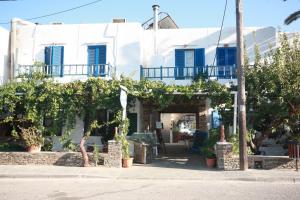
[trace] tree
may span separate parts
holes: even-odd
[[[254,66],[248,66],[246,70],[246,88],[248,93],[247,96],[247,106],[251,128],[262,133],[253,139],[251,148],[256,154],[263,140],[276,133],[283,130],[283,133],[300,139],[299,122],[300,118],[300,43],[298,37],[292,42],[288,40],[287,36],[283,33],[280,43],[280,47],[272,51],[262,60],[258,52]]]

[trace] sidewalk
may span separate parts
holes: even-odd
[[[270,182],[279,182],[300,183],[300,172],[296,172],[295,170],[260,170],[234,171],[202,170],[167,168],[156,167],[150,166],[136,165],[131,168],[115,168],[93,167],[84,168],[82,167],[72,167],[50,166],[34,166],[0,165],[0,178],[87,178],[110,179],[130,179],[159,180],[187,180],[210,181],[247,181]]]

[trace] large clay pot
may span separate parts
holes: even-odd
[[[29,146],[27,149],[28,152],[31,153],[36,153],[41,151],[41,145],[31,145],[33,146]]]
[[[133,158],[124,159],[123,157],[122,162],[122,167],[127,168],[131,167],[133,164]]]
[[[212,168],[214,168],[216,165],[216,158],[206,158],[206,163],[207,167]]]

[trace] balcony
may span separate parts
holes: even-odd
[[[42,73],[50,77],[57,77],[74,76],[78,76],[99,77],[110,77],[111,75],[112,69],[111,65],[107,64],[92,65],[82,64],[70,64],[66,65],[18,65],[15,72],[15,77],[18,77],[31,75],[34,73]]]
[[[140,66],[140,73],[141,79],[147,79],[156,80],[171,79],[180,80],[193,79],[201,76],[205,78],[206,79],[214,78],[219,79],[236,79],[237,73],[237,69],[235,65],[232,65],[228,66],[205,66],[183,67],[162,67],[151,68]]]

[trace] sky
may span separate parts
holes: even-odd
[[[42,24],[48,24],[52,22],[62,22],[66,24],[77,23],[106,23],[111,22],[113,18],[124,18],[129,22],[136,22],[143,23],[152,17],[152,5],[157,3],[160,7],[160,11],[167,12],[173,19],[180,28],[193,28],[216,27],[220,27],[226,0],[103,0],[96,3],[79,9],[53,16],[34,20],[32,21]],[[283,23],[285,18],[291,13],[300,9],[300,0],[289,0],[285,2],[282,0],[243,0],[244,4],[244,26],[253,27],[271,26],[278,28],[282,31],[293,32],[300,32],[300,19],[287,26]],[[96,0],[26,0],[6,1],[0,0],[0,23],[8,22],[14,17],[25,19],[39,16],[61,11],[92,2]],[[228,0],[227,10],[224,23],[224,27],[235,27],[235,0]],[[3,28],[10,29],[10,24],[0,24]]]

